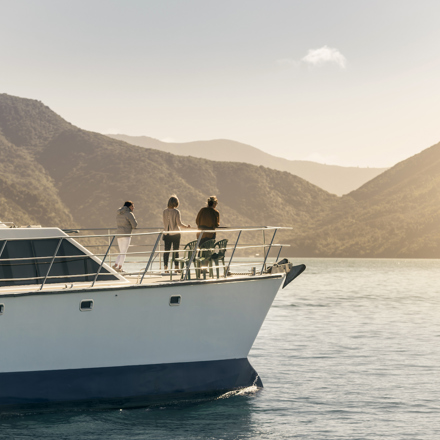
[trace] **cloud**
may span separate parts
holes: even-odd
[[[347,60],[341,52],[335,48],[331,48],[326,45],[318,49],[310,49],[305,57],[301,58],[301,62],[311,65],[319,67],[327,63],[333,63],[338,65],[341,69],[345,69],[347,64]]]

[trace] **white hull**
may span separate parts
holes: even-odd
[[[281,275],[244,281],[180,283],[176,285],[136,286],[121,288],[94,289],[81,291],[10,296],[2,298],[6,311],[0,320],[0,344],[3,352],[10,355],[0,357],[0,373],[13,372],[94,368],[246,358],[282,281]],[[94,299],[94,306],[91,311],[81,312],[79,308],[80,302],[86,299]],[[181,303],[177,306],[169,306],[171,295],[181,295]]]

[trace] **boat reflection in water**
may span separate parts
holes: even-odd
[[[221,395],[233,390],[262,386],[262,381],[246,358],[279,288],[284,287],[305,269],[305,265],[293,266],[286,260],[267,268],[267,259],[271,250],[280,253],[281,245],[274,245],[276,227],[233,229],[221,229],[222,242],[205,242],[200,250],[200,239],[189,244],[178,260],[181,270],[168,273],[161,272],[161,231],[134,234],[128,260],[134,269],[120,274],[112,269],[114,234],[81,235],[55,228],[28,227],[24,228],[2,227],[0,231],[0,345],[2,349],[0,360],[0,411],[70,407],[119,408],[141,406],[160,401],[193,396]],[[262,233],[272,234],[270,245],[240,245],[240,236]],[[255,253],[255,247],[264,248],[264,257],[258,262],[234,263],[232,256],[245,252]],[[184,231],[181,236],[191,238],[196,231]]]

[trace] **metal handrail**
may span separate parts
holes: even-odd
[[[142,284],[145,276],[149,271],[155,274],[158,270],[152,270],[152,265],[157,256],[170,251],[157,250],[164,231],[156,231],[141,233],[119,234],[80,235],[73,238],[68,235],[62,236],[40,237],[23,237],[0,239],[0,262],[30,261],[34,262],[44,260],[41,264],[50,264],[45,276],[0,279],[0,282],[19,281],[42,280],[40,290],[44,288],[48,280],[94,277],[90,287],[94,287],[107,258],[118,254],[110,252],[116,237],[142,237],[157,236],[154,245],[132,245],[133,247],[140,246],[153,246],[152,251],[147,250],[139,252],[128,252],[124,255],[150,255],[144,270],[139,272],[142,276],[138,283]],[[264,259],[260,274],[263,274],[268,257],[273,247],[279,247],[277,262],[283,247],[289,245],[275,244],[274,239],[278,229],[292,229],[287,227],[264,226],[266,227],[259,227],[233,228],[228,227],[218,228],[223,232],[238,232],[237,238],[233,247],[229,246],[222,247],[221,250],[233,250],[224,274],[225,278],[231,267],[249,266],[249,263],[241,265],[231,264],[236,251],[255,248],[264,248]],[[58,240],[57,245],[52,255],[18,258],[1,258],[8,242],[28,240]],[[91,258],[100,265],[95,273],[81,273],[70,275],[61,275],[51,276],[50,273],[56,261],[60,259],[64,260],[75,259],[79,260]],[[87,252],[81,255],[57,255],[63,241],[74,242],[84,238],[109,238],[108,243],[95,245],[92,247],[106,247],[105,253],[96,253]],[[274,231],[270,244],[238,246],[239,241],[243,232],[268,231]],[[187,280],[192,270],[191,266],[200,248],[200,244],[205,230],[191,229],[178,232],[182,234],[198,233],[197,243],[186,265],[185,275],[180,279]],[[104,275],[115,275],[112,271]],[[71,234],[78,231],[70,230]],[[135,261],[140,265],[144,262]],[[96,258],[104,256],[101,260]]]
[[[53,257],[53,255],[46,255],[48,256],[32,257],[14,258],[10,258],[0,259],[0,263],[10,261],[27,261],[42,260],[46,260]],[[90,258],[90,254],[85,254],[81,255],[57,255],[54,259],[83,259]],[[237,250],[251,249],[254,248],[271,247],[268,243],[267,245],[255,245],[237,246]],[[127,252],[126,255],[143,255],[148,254],[152,252],[146,251],[141,252]],[[288,247],[291,245],[285,244],[272,244],[271,248],[278,247]],[[98,257],[105,256],[107,253],[93,253],[92,256]],[[234,250],[236,247],[226,247],[219,250]],[[156,249],[155,253],[160,254],[164,253],[169,252],[164,250],[158,251]],[[108,256],[112,256],[119,255],[119,251],[115,253],[108,253]],[[97,245],[100,247],[107,246],[104,244],[102,245]],[[214,250],[214,248],[210,248],[209,250]],[[63,237],[64,240],[68,237]],[[137,247],[139,245],[133,245]]]
[[[52,267],[57,254],[61,244],[63,240],[63,238],[60,238],[51,262],[45,277],[42,283],[40,290],[42,290]]]
[[[96,274],[91,287],[93,287],[98,277],[106,258],[108,253],[115,238],[116,237],[113,237],[109,245],[106,253],[103,259],[102,260],[98,270],[97,274]]]
[[[156,242],[152,252],[151,252],[149,260],[147,264],[144,272],[140,281],[140,284],[142,284],[144,277],[148,270],[153,260],[154,252],[159,242],[162,235],[163,234],[159,234],[156,240]]]

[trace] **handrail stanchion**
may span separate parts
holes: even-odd
[[[93,288],[96,281],[99,275],[104,263],[107,256],[110,250],[116,235],[114,235],[111,240],[103,259],[102,258],[101,263],[93,281],[91,287]]]
[[[277,230],[276,228],[275,230],[271,240],[268,250],[265,256],[265,257],[260,274],[261,275],[262,275],[265,267],[266,261],[272,246]]]
[[[42,290],[47,279],[50,271],[52,267],[57,254],[61,244],[64,237],[61,237],[59,241],[54,254],[52,258],[52,260],[49,267],[45,277],[40,288],[40,290]]]
[[[0,251],[0,258],[6,246],[7,242],[7,240],[4,240],[4,242]]]
[[[161,248],[161,244],[159,241],[159,270],[162,271],[162,255]],[[159,230],[158,232],[160,232]]]
[[[239,239],[242,231],[239,231],[239,232],[234,248],[229,261],[228,263],[227,270],[225,272],[225,277],[226,279],[228,272],[229,274],[229,269],[237,246],[238,244]]]
[[[191,264],[193,263],[197,250],[199,247],[200,242],[203,235],[203,231],[201,231],[195,247],[190,259],[187,263],[187,267],[185,275],[184,280],[187,280],[189,275]],[[197,276],[197,272],[196,270],[196,274]]]
[[[265,235],[265,231],[263,228],[262,232],[263,238],[263,251],[264,261],[266,258],[266,246]]]
[[[107,229],[108,238],[108,242],[110,242],[110,229]],[[112,255],[110,252],[109,259],[109,265],[111,266],[112,261],[111,256]],[[115,237],[114,235],[110,244],[110,248],[111,248],[111,244],[113,243]]]
[[[139,284],[142,284],[144,277],[148,270],[150,266],[153,259],[154,255],[156,251],[157,246],[162,235],[162,233],[161,231],[158,235],[157,239],[153,248],[150,255],[149,260],[143,274]]]
[[[283,247],[281,244],[280,249],[278,253],[277,257],[275,261],[276,264],[278,260],[282,249]]]

